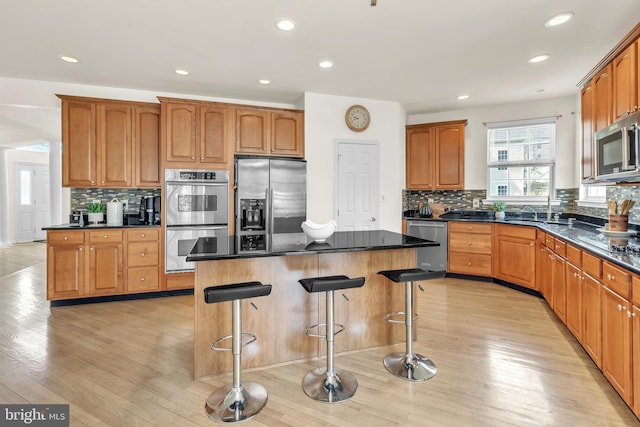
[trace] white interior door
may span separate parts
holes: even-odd
[[[45,232],[40,228],[50,225],[49,190],[49,166],[24,163],[16,163],[16,189],[15,193],[16,201],[16,207],[15,224],[16,230],[15,234],[17,242],[25,242],[45,239]]]
[[[335,151],[337,156],[336,203],[337,210],[336,215],[339,231],[370,230],[379,229],[380,194],[379,175],[379,142],[336,141],[337,146]]]

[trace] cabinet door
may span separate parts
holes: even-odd
[[[236,109],[236,153],[247,154],[269,154],[268,149],[270,145],[269,124],[269,113],[265,111],[249,109]]]
[[[62,185],[66,187],[95,187],[98,179],[97,172],[96,115],[96,105],[91,102],[70,101],[62,99]]]
[[[197,105],[167,102],[162,104],[165,115],[166,145],[165,155],[167,162],[181,162],[194,163],[196,160],[196,129]]]
[[[633,379],[634,389],[633,393],[634,399],[633,409],[636,415],[640,415],[640,309],[634,305],[632,308],[632,326],[633,336],[632,341],[633,349],[632,353],[633,367],[632,365],[633,373]]]
[[[529,288],[535,289],[535,242],[532,240],[523,239],[510,236],[502,236],[497,233],[494,246],[494,254],[493,258],[494,266],[493,270],[495,277]]]
[[[633,111],[638,105],[637,94],[638,96],[637,81],[638,77],[636,44],[634,43],[621,52],[612,62],[613,80],[613,117],[614,121]]]
[[[583,282],[582,295],[583,329],[583,339],[582,346],[600,369],[602,365],[601,355],[602,347],[601,341],[602,337],[601,312],[601,284],[596,280],[590,276],[585,274]]]
[[[566,319],[565,324],[579,342],[582,342],[583,317],[582,312],[582,286],[583,278],[581,270],[575,266],[567,262],[566,279]]]
[[[553,300],[553,310],[564,323],[566,323],[566,284],[565,277],[566,261],[555,253],[552,257],[552,278]]]
[[[628,301],[607,288],[602,286],[602,371],[609,381],[627,404],[632,405],[632,401],[631,344],[631,307]]]
[[[100,186],[122,188],[131,187],[132,183],[132,109],[130,105],[116,104],[98,104],[98,124],[99,166]]]
[[[124,288],[123,283],[122,269],[123,261],[123,247],[122,243],[107,244],[94,244],[89,246],[89,276],[87,282],[87,294],[92,295],[105,295],[122,293]]]
[[[160,107],[150,107],[135,107],[134,118],[134,165],[135,175],[134,180],[136,188],[143,187],[159,188],[161,179],[160,172]]]
[[[584,182],[595,178],[594,149],[593,135],[594,131],[594,114],[593,91],[592,83],[588,82],[581,90],[581,101],[582,145],[582,157],[581,161],[582,169],[582,181]]]
[[[444,126],[435,128],[435,138],[434,142],[435,154],[435,189],[464,189],[464,125],[455,125],[453,126]]]
[[[602,71],[593,78],[594,102],[593,106],[594,122],[594,132],[599,130],[611,124],[613,112],[612,103],[612,65],[608,64]]]
[[[549,300],[549,295],[548,297],[547,290],[546,281],[548,280],[548,276],[547,271],[549,271],[547,267],[549,260],[547,253],[547,249],[545,245],[538,242],[536,245],[536,272],[535,277],[536,283],[536,287],[547,301]]]
[[[85,259],[84,246],[81,244],[62,244],[58,245],[48,245],[47,252],[47,299],[52,300],[83,297],[85,291],[84,287],[85,279]]]
[[[407,189],[433,189],[433,169],[431,161],[432,157],[432,144],[431,139],[432,129],[429,127],[419,127],[406,130],[406,185]]]
[[[200,134],[199,159],[201,163],[227,163],[227,147],[229,139],[229,116],[233,112],[230,108],[200,105]]]
[[[271,154],[304,158],[304,147],[303,114],[294,112],[272,112],[270,124],[271,130]]]

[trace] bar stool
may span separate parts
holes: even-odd
[[[435,279],[444,277],[447,271],[429,271],[417,268],[409,269],[388,270],[377,272],[394,282],[405,282],[405,312],[393,312],[386,315],[384,320],[394,323],[404,323],[406,328],[406,349],[404,353],[400,352],[391,353],[385,356],[384,361],[384,366],[389,372],[398,377],[411,381],[422,381],[432,378],[436,373],[436,366],[430,359],[426,358],[422,355],[413,352],[412,342],[413,338],[412,331],[412,323],[420,317],[412,312],[413,296],[413,281],[418,281]],[[404,315],[404,320],[398,320],[393,318],[400,315]]]
[[[334,336],[343,331],[345,326],[338,324],[334,324],[334,291],[343,289],[363,287],[365,280],[364,276],[352,279],[343,275],[312,278],[298,280],[307,292],[311,293],[326,292],[326,323],[321,323],[307,327],[305,334],[312,337],[325,338],[327,343],[327,357],[326,368],[317,368],[307,373],[303,379],[302,387],[306,395],[315,400],[331,403],[336,403],[348,399],[354,395],[358,385],[355,376],[346,370],[334,368]],[[325,334],[313,333],[313,329],[321,327],[325,326]],[[337,325],[338,330],[334,331]]]
[[[256,341],[256,335],[242,332],[241,300],[269,295],[273,286],[254,281],[250,282],[209,287],[204,290],[204,297],[207,304],[232,301],[232,334],[216,340],[211,346],[212,350],[231,350],[233,355],[233,387],[226,386],[214,391],[206,401],[205,409],[210,419],[217,422],[233,422],[245,420],[256,414],[267,404],[267,391],[262,385],[252,382],[241,384],[241,353],[242,347]],[[232,339],[232,347],[220,347],[220,342]],[[243,337],[249,339],[243,344]]]

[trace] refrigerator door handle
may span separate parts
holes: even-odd
[[[267,250],[271,252],[271,235],[273,231],[273,218],[271,214],[272,209],[271,190],[269,185],[265,191],[265,204],[266,202],[265,211],[266,216],[265,221],[265,241]]]

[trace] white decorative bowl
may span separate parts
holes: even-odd
[[[302,228],[304,232],[308,237],[316,242],[323,242],[334,233],[337,226],[337,224],[334,219],[325,224],[316,224],[311,221],[307,220],[302,223]]]

